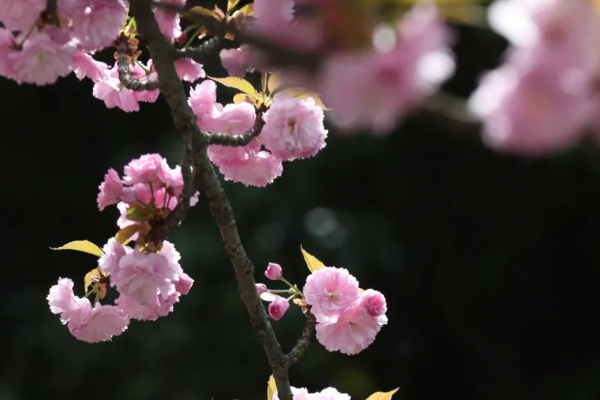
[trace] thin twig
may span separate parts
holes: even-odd
[[[202,132],[202,134],[209,145],[219,145],[235,147],[236,146],[245,146],[250,143],[252,139],[259,135],[265,123],[262,117],[262,113],[258,113],[254,127],[249,131],[244,134],[238,135],[234,135],[219,133],[208,133]]]
[[[192,152],[194,171],[194,184],[209,200],[211,213],[219,228],[226,251],[234,268],[241,297],[248,311],[258,340],[264,348],[277,385],[280,400],[294,400],[290,388],[287,360],[280,347],[257,292],[254,279],[254,267],[245,252],[240,240],[231,206],[218,177],[211,164],[206,151],[209,143],[199,130],[195,116],[187,102],[187,97],[174,65],[174,53],[171,46],[161,34],[151,8],[152,3],[146,0],[130,0],[131,10],[137,22],[139,33],[146,41],[158,75],[159,89],[170,107],[174,125],[183,136],[190,135],[192,139]]]
[[[126,88],[136,91],[145,91],[158,89],[159,83],[157,79],[150,79],[143,81],[132,77],[127,61],[130,50],[128,43],[125,39],[117,39],[117,63],[120,83]]]
[[[286,355],[288,364],[290,366],[294,364],[301,357],[304,352],[308,347],[310,343],[310,339],[315,328],[316,322],[315,316],[312,313],[308,312],[304,327],[301,336],[296,343],[291,351]]]
[[[220,43],[220,39],[218,36],[214,36],[203,43],[195,47],[192,47],[176,50],[175,57],[177,58],[190,57],[195,61],[199,63],[203,63],[206,61],[206,57],[216,50]]]

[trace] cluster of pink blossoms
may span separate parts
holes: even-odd
[[[323,124],[324,114],[322,108],[316,105],[313,98],[302,99],[283,93],[278,93],[273,98],[273,102],[263,116],[264,124],[258,136],[247,145],[242,147],[232,147],[221,145],[211,145],[208,149],[208,154],[211,160],[223,174],[225,179],[260,187],[267,185],[282,174],[283,168],[282,162],[311,157],[315,156],[324,147],[327,134]],[[223,105],[216,102],[216,84],[212,81],[206,80],[190,90],[189,103],[196,116],[200,130],[207,132],[239,135],[250,131],[256,124],[256,108],[247,102]],[[261,150],[264,145],[265,150]]]
[[[117,204],[122,213],[118,223],[121,228],[134,227],[121,242],[112,237],[104,247],[97,266],[104,282],[117,289],[120,295],[115,301],[116,305],[101,305],[98,298],[93,306],[89,299],[76,297],[73,292],[73,282],[69,279],[60,278],[58,284],[51,288],[48,299],[52,313],[61,314],[61,321],[68,325],[70,332],[78,339],[92,343],[108,340],[120,334],[126,329],[130,319],[154,320],[171,312],[179,297],[189,292],[193,281],[182,269],[179,263],[180,255],[169,241],[164,241],[160,244],[149,242],[148,235],[156,221],[164,220],[177,205],[179,196],[183,189],[183,179],[180,167],[170,168],[165,159],[157,154],[149,154],[133,160],[124,168],[124,176],[122,180],[114,169],[109,170],[99,188],[98,206],[101,211],[110,204]],[[137,240],[134,248],[120,244],[129,239]],[[191,206],[197,202],[198,192],[191,198]]]
[[[179,197],[182,192],[184,184],[180,165],[172,169],[163,157],[158,154],[147,154],[131,161],[124,169],[124,176],[122,180],[112,167],[105,176],[100,186],[97,201],[100,212],[109,205],[116,204],[122,214],[117,223],[121,229],[132,225],[137,225],[136,231],[143,234],[148,232],[151,228],[152,221],[158,218],[165,218],[168,210],[172,210],[177,206]],[[194,206],[197,202],[199,193],[197,191],[190,199],[190,206]]]
[[[116,287],[120,295],[115,301],[116,305],[101,305],[98,300],[93,306],[88,298],[80,298],[74,295],[72,279],[60,278],[57,285],[52,287],[47,298],[52,312],[60,315],[61,322],[68,325],[69,330],[73,336],[80,340],[93,343],[109,340],[125,331],[131,319],[146,320],[154,320],[171,312],[180,295],[187,294],[194,282],[181,268],[179,262],[180,256],[171,243],[165,241],[161,250],[156,253],[141,253],[138,246],[134,249],[121,245],[112,237],[103,249],[104,254],[99,261],[99,269],[109,275],[111,286]]]
[[[470,99],[469,107],[484,121],[483,140],[491,148],[501,151],[533,156],[556,153],[571,147],[580,141],[588,128],[600,135],[600,120],[597,115],[600,104],[600,93],[597,82],[600,77],[600,48],[595,40],[600,37],[600,15],[591,1],[574,0],[497,0],[490,6],[488,16],[491,27],[507,38],[511,45],[505,56],[505,63],[497,69],[487,73]]]
[[[44,85],[50,84],[73,71],[80,80],[87,76],[94,82],[93,95],[104,102],[108,108],[118,107],[127,112],[139,111],[139,102],[155,102],[159,94],[159,90],[135,91],[122,87],[119,81],[116,63],[111,69],[107,64],[93,59],[94,53],[114,44],[127,18],[126,2],[122,0],[57,0],[57,15],[50,15],[45,12],[47,0],[2,0],[0,4],[0,22],[4,27],[0,27],[0,74],[17,82]],[[156,9],[155,16],[163,34],[172,41],[181,35],[178,13]],[[181,78],[192,82],[205,76],[203,66],[186,57],[176,61],[176,66]],[[129,67],[131,75],[143,82],[156,78],[151,59],[147,64],[135,60]],[[162,0],[180,6],[185,5],[185,0]]]
[[[325,389],[320,392],[314,393],[309,393],[306,388],[299,388],[291,387],[293,398],[293,400],[349,400],[351,399],[349,395],[344,393],[340,393],[337,389],[330,387]],[[279,400],[278,393],[279,392],[275,391],[272,400]]]
[[[317,319],[316,332],[317,339],[328,351],[339,351],[345,354],[351,355],[359,353],[371,344],[382,326],[388,323],[386,300],[383,294],[377,291],[370,289],[362,291],[359,287],[358,281],[345,268],[323,267],[313,272],[308,277],[302,293],[299,292],[282,277],[282,269],[278,264],[270,263],[265,273],[266,277],[272,280],[281,280],[290,286],[291,290],[285,291],[293,294],[288,300],[274,293],[280,292],[270,290],[263,284],[257,284],[257,290],[262,300],[270,302],[268,310],[271,317],[275,320],[279,320],[289,308],[289,300],[303,294],[305,304],[310,306],[310,311]]]
[[[334,1],[284,0],[254,0],[254,9],[258,17],[251,27],[255,33],[271,40],[275,38],[287,47],[299,51],[323,56],[324,60],[315,73],[308,74],[297,68],[284,68],[281,72],[287,86],[300,86],[321,94],[325,104],[332,109],[331,116],[332,122],[342,129],[369,129],[376,133],[388,134],[406,114],[417,106],[454,72],[454,58],[449,46],[452,41],[452,34],[439,16],[433,4],[419,4],[406,14],[395,27],[382,24],[372,31],[372,46],[367,49],[335,48],[336,44],[326,40],[325,26],[318,26],[312,18],[294,18],[294,7],[310,4],[319,13],[331,6]],[[244,76],[246,71],[271,69],[259,51],[247,46],[243,46],[236,50],[222,50],[221,55],[222,64],[231,75]]]

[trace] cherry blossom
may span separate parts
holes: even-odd
[[[7,29],[17,31],[28,31],[40,16],[46,7],[46,0],[2,0],[0,3],[0,21]]]
[[[325,139],[328,131],[324,129],[323,120],[324,116],[322,108],[316,105],[312,96],[305,100],[293,97],[285,93],[279,93],[274,96],[273,103],[263,117],[265,124],[260,134],[260,138],[265,147],[275,156],[284,161],[291,161],[297,158],[305,158],[315,156],[325,145]]]
[[[359,290],[358,282],[354,276],[350,275],[347,269],[331,267],[323,267],[309,275],[303,290],[307,304],[312,306],[311,311],[317,318],[335,315],[346,308],[358,298]]]

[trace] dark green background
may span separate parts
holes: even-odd
[[[499,155],[484,148],[472,133],[454,131],[436,118],[411,118],[389,137],[347,136],[331,130],[325,149],[316,158],[284,164],[284,175],[265,189],[226,183],[247,252],[257,267],[256,278],[261,282],[267,262],[280,262],[288,279],[302,286],[308,272],[299,251],[300,244],[327,264],[350,269],[364,288],[375,288],[387,295],[389,321],[369,348],[355,357],[327,351],[315,341],[291,372],[292,385],[318,391],[331,385],[359,400],[376,391],[400,387],[396,399],[597,399],[600,395],[600,208],[600,156],[596,148],[583,146],[550,159],[528,160]],[[0,119],[2,174],[1,228],[3,232],[0,284],[0,400],[76,399],[155,400],[217,399],[263,400],[269,372],[263,350],[256,344],[245,309],[238,297],[233,273],[203,197],[171,239],[182,254],[182,267],[197,281],[189,295],[182,297],[172,314],[155,322],[132,322],[127,332],[112,341],[93,345],[76,341],[49,310],[45,297],[59,277],[72,277],[81,296],[83,275],[96,265],[92,255],[48,250],[75,239],[88,239],[102,246],[116,231],[117,210],[113,207],[99,213],[96,207],[97,188],[109,166],[118,170],[143,153],[160,152],[174,165],[180,160],[181,141],[172,126],[165,101],[143,105],[140,113],[127,114],[117,109],[109,110],[91,94],[92,83],[71,76],[43,89],[0,79]],[[465,97],[473,88],[479,73],[498,64],[505,42],[489,32],[461,27],[457,47],[459,71],[445,89]],[[304,320],[293,307],[283,319],[273,324],[285,350],[290,348],[299,334]],[[222,74],[214,59],[206,64],[209,73]],[[233,92],[223,89],[221,101],[227,101]]]

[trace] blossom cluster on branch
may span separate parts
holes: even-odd
[[[269,290],[265,284],[257,284],[257,289],[262,300],[270,302],[268,310],[271,317],[275,320],[281,319],[289,307],[289,301],[294,299],[294,303],[302,307],[305,313],[309,312],[316,317],[316,338],[328,351],[337,351],[350,355],[359,353],[372,344],[381,326],[387,324],[387,309],[386,300],[383,294],[373,289],[365,290],[360,289],[357,279],[344,268],[328,267],[303,250],[304,255],[314,260],[313,264],[309,264],[309,269],[312,273],[308,276],[302,292],[283,277],[281,265],[273,263],[268,265],[265,275],[268,279],[285,282],[290,288],[285,290]],[[287,299],[280,296],[276,293],[285,293],[292,295]]]
[[[255,0],[250,3],[228,0],[226,9],[188,7],[185,0],[0,0],[0,75],[21,84],[49,85],[73,72],[77,78],[93,81],[92,95],[109,107],[128,112],[140,112],[140,102],[154,102],[162,95],[171,109],[174,124],[184,140],[183,163],[172,169],[160,154],[145,154],[125,165],[123,177],[110,168],[99,188],[97,203],[100,211],[113,204],[119,209],[118,232],[101,248],[87,241],[74,241],[57,249],[84,251],[98,257],[97,266],[84,276],[85,297],[75,296],[73,280],[61,277],[47,297],[51,309],[77,339],[92,343],[109,340],[125,331],[131,319],[155,320],[172,312],[174,305],[195,283],[180,267],[180,255],[166,239],[198,201],[200,192],[206,197],[237,278],[241,295],[273,372],[266,400],[349,400],[349,396],[330,387],[316,394],[290,386],[288,370],[308,346],[313,329],[319,342],[328,350],[355,355],[373,343],[382,326],[388,323],[385,295],[373,289],[361,290],[356,278],[343,268],[328,267],[302,249],[310,273],[302,289],[284,279],[281,265],[270,263],[265,277],[287,284],[286,290],[274,289],[254,282],[254,267],[244,251],[228,199],[210,162],[217,167],[225,179],[262,188],[283,174],[283,163],[314,157],[326,146],[325,118],[339,133],[366,130],[379,135],[390,134],[402,119],[420,107],[453,75],[457,63],[451,48],[456,37],[433,2],[418,2],[397,18],[382,19],[373,9],[376,1],[312,0]],[[590,0],[494,0],[487,13],[491,27],[510,41],[502,66],[484,75],[468,102],[468,110],[480,119],[484,143],[496,150],[537,156],[562,151],[582,139],[588,129],[600,137],[600,124],[595,112],[599,104],[600,50],[593,40],[600,35],[600,16]],[[283,353],[266,315],[279,322],[293,302],[307,317],[301,337],[289,354]],[[227,77],[207,77],[202,64],[208,55],[217,50]],[[217,83],[238,90],[231,103],[217,103]],[[119,293],[112,305],[101,303],[111,288]],[[100,52],[107,49],[114,54],[114,63],[100,61]],[[260,89],[244,78],[248,73],[260,78]],[[373,394],[373,399],[389,400],[394,392]],[[268,315],[258,299],[269,302]]]

